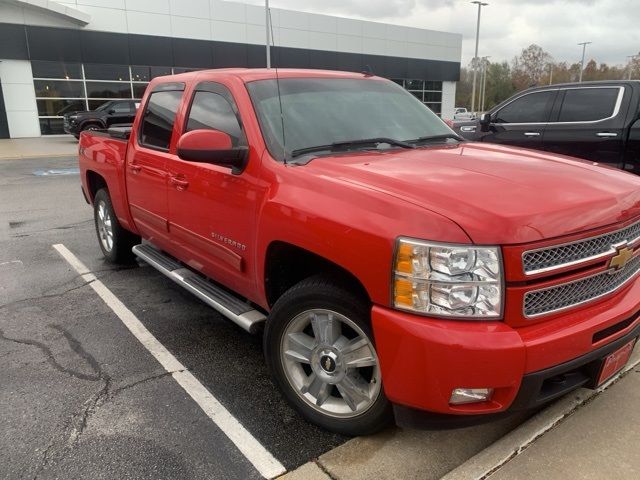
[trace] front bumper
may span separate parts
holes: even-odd
[[[451,415],[468,416],[499,414],[536,407],[581,386],[592,386],[603,358],[617,348],[640,334],[640,279],[609,299],[572,311],[561,317],[526,327],[514,328],[505,322],[451,321],[418,316],[378,306],[372,308],[372,323],[386,394],[395,407],[398,420],[416,417],[415,413],[430,412],[431,417],[442,421]],[[449,405],[451,393],[454,388],[494,388],[494,393],[490,401],[461,405]]]

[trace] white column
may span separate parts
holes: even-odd
[[[456,82],[450,81],[442,81],[442,111],[441,115],[443,119],[453,119],[455,108]]]
[[[9,134],[11,138],[34,137],[40,137],[40,131],[31,65],[29,61],[23,60],[0,60],[0,78],[8,122]]]

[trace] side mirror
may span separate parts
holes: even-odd
[[[180,137],[177,147],[177,154],[182,160],[212,164],[231,168],[233,175],[240,174],[246,166],[248,155],[248,147],[233,147],[231,137],[226,133],[216,130],[206,130],[194,130],[186,133]]]
[[[492,117],[490,113],[485,113],[480,116],[480,118],[479,122],[481,127],[481,131],[485,132],[489,131],[489,127],[492,121]]]
[[[106,112],[111,115],[117,112],[113,109],[110,109]]]

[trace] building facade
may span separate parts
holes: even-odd
[[[156,76],[206,68],[265,67],[266,16],[264,7],[217,0],[75,0],[57,2],[45,0],[0,0],[0,138],[32,137],[62,133],[62,116],[68,111],[92,109],[113,98],[141,98],[148,81]],[[395,80],[437,113],[446,118],[453,117],[456,82],[459,78],[462,36],[456,34],[272,8],[271,17],[273,35],[272,66],[360,71],[370,68],[375,74]]]

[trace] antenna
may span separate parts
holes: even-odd
[[[279,106],[281,122],[282,130],[282,135],[283,157],[283,161],[286,166],[287,161],[286,148],[284,115],[283,112],[281,94],[279,80],[278,66],[274,65],[275,72]],[[271,41],[275,44],[273,32],[273,23],[271,17],[271,12],[270,8],[268,10],[270,31],[271,35]],[[279,56],[275,59],[278,60]],[[277,61],[274,63],[278,63]]]

